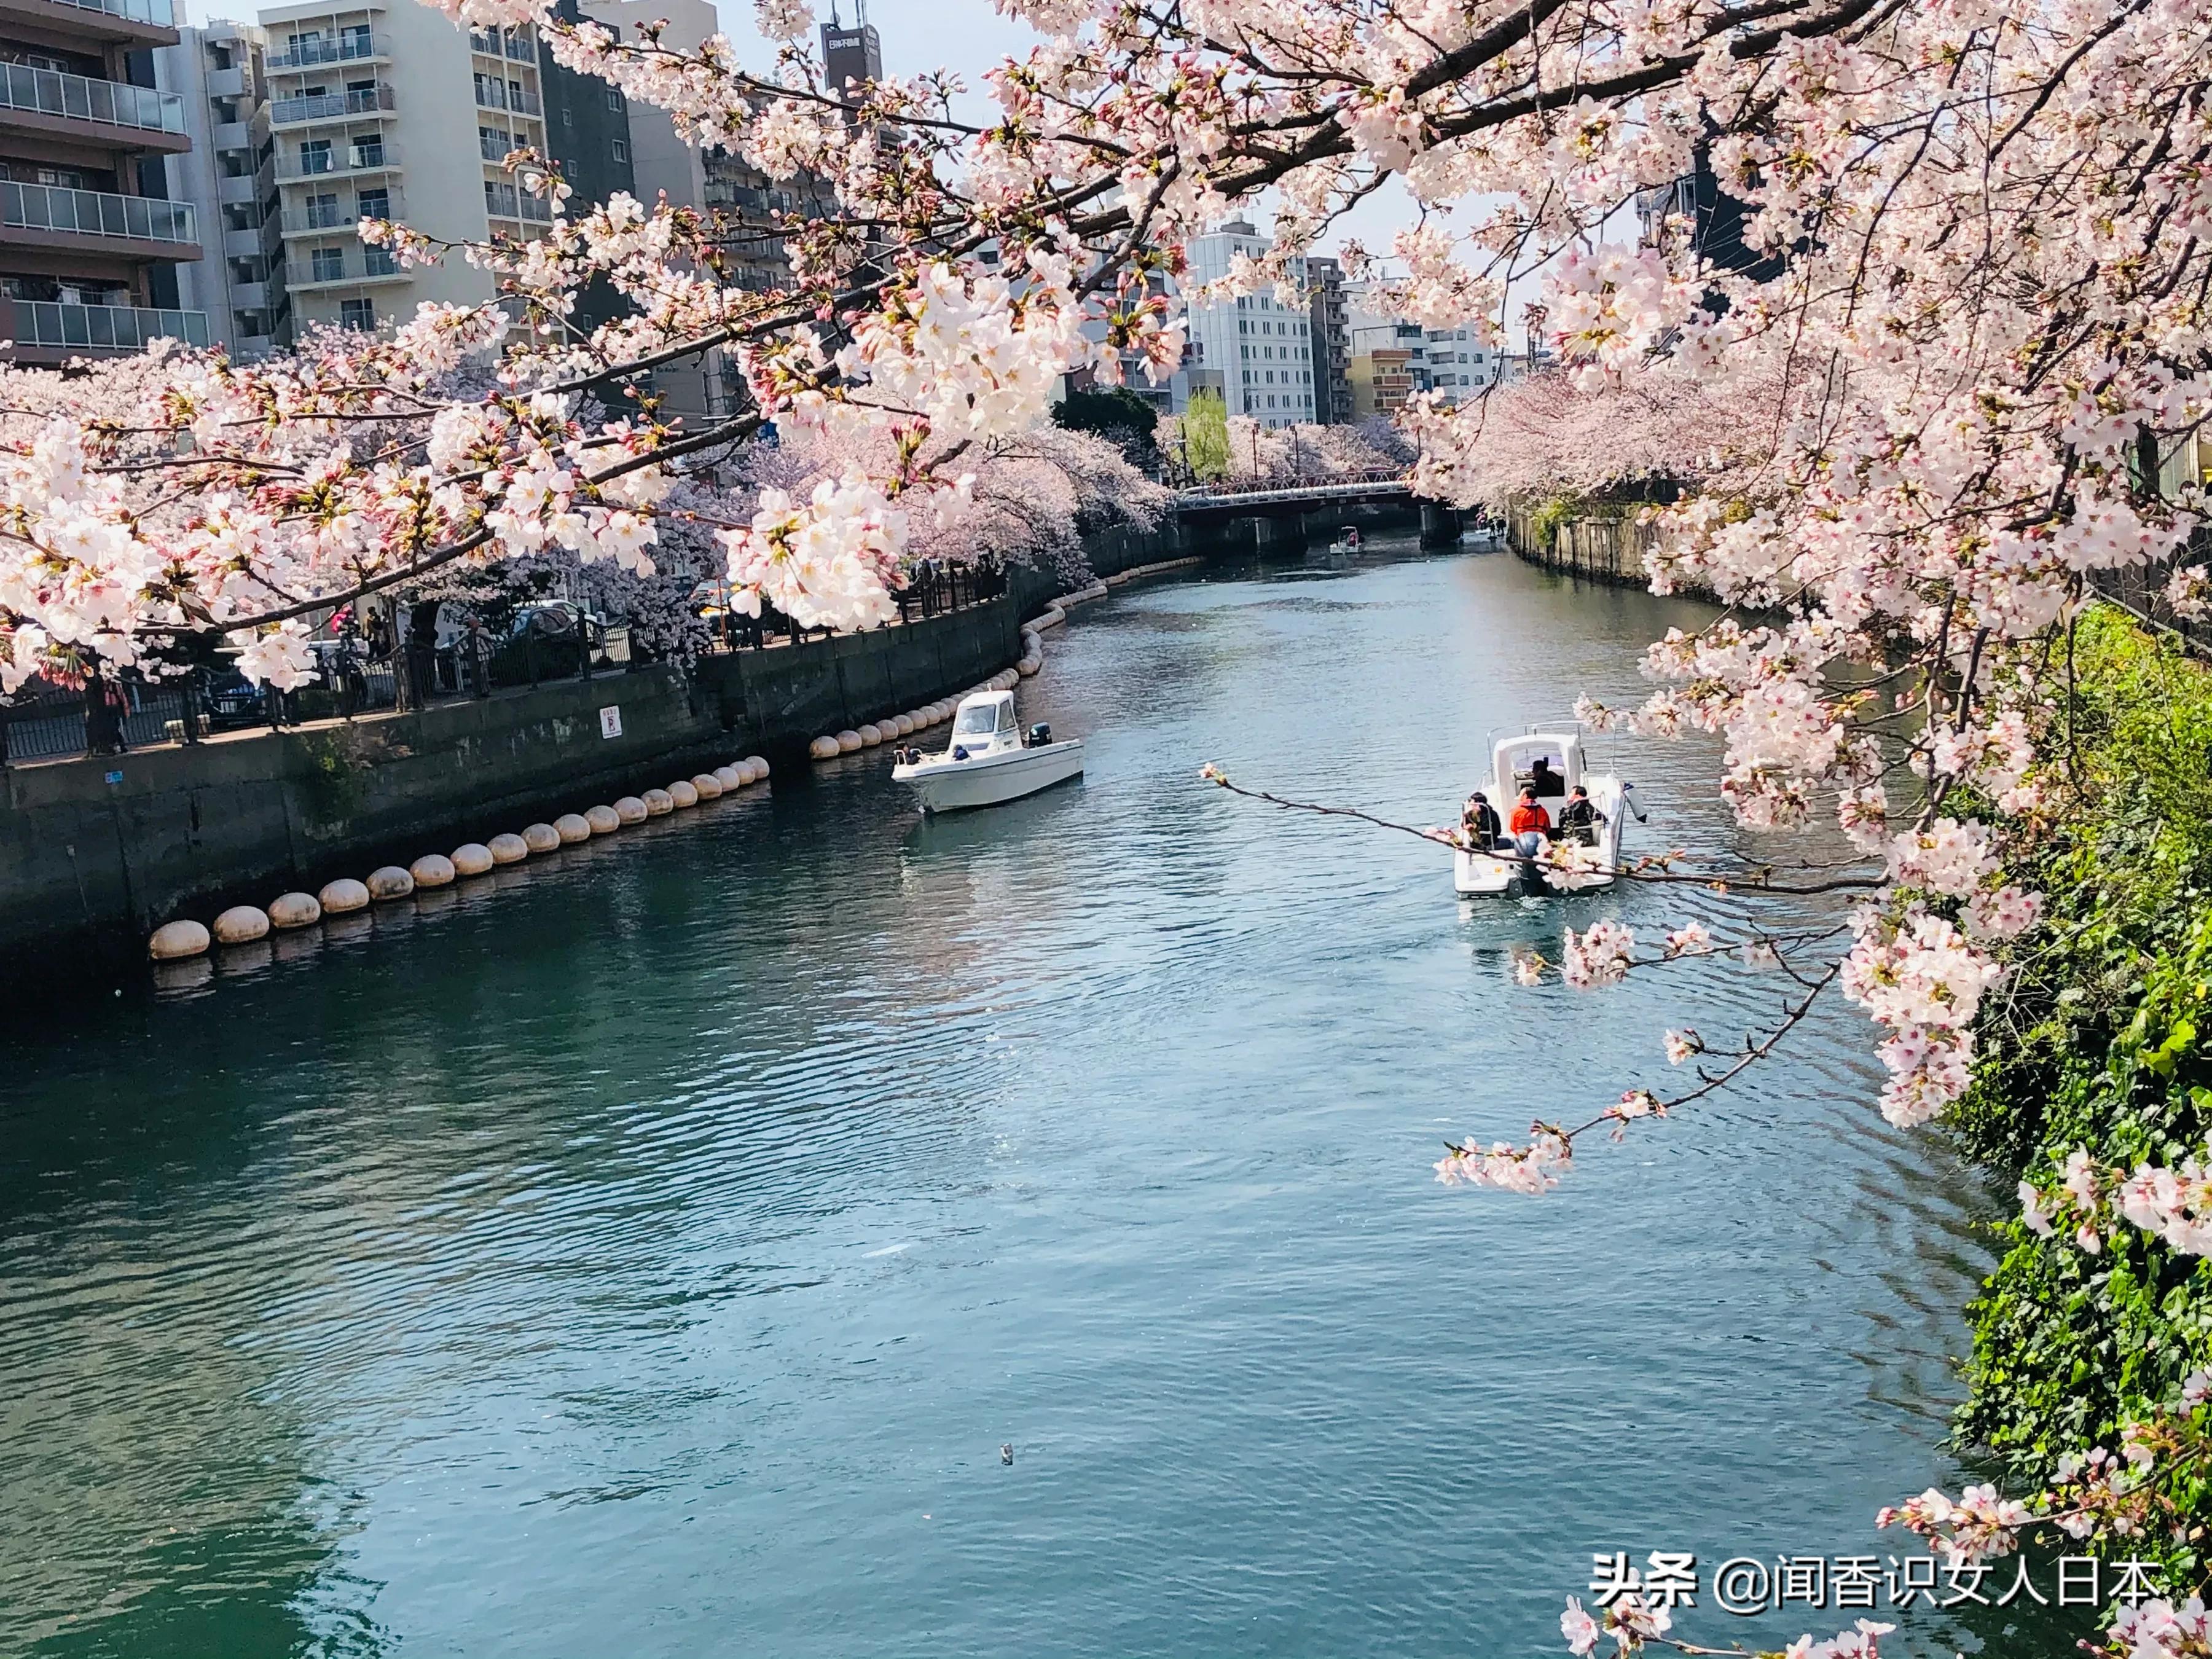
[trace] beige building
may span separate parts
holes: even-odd
[[[485,241],[495,232],[518,237],[540,232],[552,216],[549,204],[521,195],[500,163],[511,148],[546,146],[537,40],[531,29],[462,31],[437,10],[411,0],[359,7],[294,4],[262,11],[269,100],[265,111],[279,198],[283,281],[295,333],[317,323],[374,329],[405,319],[425,300],[476,305],[494,297],[492,278],[460,258],[404,270],[384,250],[363,246],[354,228],[362,216],[399,218],[428,235],[451,241]]]
[[[1352,357],[1346,369],[1352,410],[1356,420],[1376,416],[1392,416],[1403,410],[1416,387],[1410,349],[1383,347],[1362,351]]]

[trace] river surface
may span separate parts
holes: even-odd
[[[1486,765],[1486,731],[1564,714],[1577,690],[1634,697],[1636,649],[1697,608],[1568,585],[1497,555],[1427,556],[1385,542],[1345,570],[1290,562],[1139,585],[1072,614],[1023,710],[1090,743],[1084,781],[985,815],[921,823],[871,752],[410,905],[163,994],[137,987],[0,1050],[0,1654],[51,1656],[1499,1656],[1559,1651],[1558,1611],[1602,1551],[1758,1557],[1908,1553],[1870,1523],[1876,1505],[1960,1473],[1939,1449],[1991,1200],[1937,1139],[1881,1124],[1864,1023],[1836,1006],[1749,1087],[1584,1157],[1548,1199],[1440,1188],[1430,1170],[1445,1135],[1505,1136],[1664,1077],[1660,1029],[1692,1022],[1723,1038],[1775,1007],[1784,982],[1729,962],[1592,994],[1513,985],[1510,954],[1605,914],[1655,930],[1697,911],[1678,891],[1460,906],[1443,854],[1407,838],[1236,801],[1197,779],[1210,759],[1247,784],[1441,823]],[[1630,846],[1733,844],[1708,747],[1604,740],[1653,818]],[[1705,1605],[1685,1634],[1773,1644],[1852,1614],[1734,1620]],[[2004,1634],[1911,1614],[1908,1652],[1949,1653]]]

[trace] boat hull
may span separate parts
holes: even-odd
[[[923,810],[933,813],[970,810],[1022,799],[1081,775],[1084,769],[1083,742],[1079,738],[962,762],[933,761],[894,768],[893,777],[911,786]]]

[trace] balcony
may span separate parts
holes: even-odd
[[[297,39],[281,52],[271,52],[264,60],[264,69],[273,74],[333,64],[365,62],[390,57],[389,36],[380,34],[356,34],[313,40]]]
[[[336,260],[287,263],[284,277],[286,289],[294,291],[334,286],[410,281],[413,273],[398,266],[389,254],[380,249],[346,248]]]
[[[337,94],[276,100],[269,106],[271,125],[281,128],[392,111],[394,107],[392,89],[386,84],[370,88]]]
[[[352,232],[362,216],[404,220],[405,210],[402,193],[395,191],[389,193],[387,202],[370,214],[358,200],[331,205],[309,205],[286,210],[281,216],[281,231],[283,236],[327,235],[333,232]]]
[[[48,237],[95,238],[150,245],[148,251],[171,258],[198,258],[198,252],[194,211],[189,204],[153,198],[37,185],[0,181],[0,231],[29,233],[28,236],[0,236],[8,242],[40,241]]]
[[[256,313],[266,310],[269,301],[269,289],[266,282],[233,283],[228,295],[233,311]]]
[[[0,326],[13,341],[20,357],[27,349],[52,353],[139,351],[156,338],[169,337],[204,348],[210,338],[206,313],[198,312],[0,300]]]
[[[182,96],[130,85],[11,64],[0,66],[0,110],[40,118],[31,124],[50,131],[67,132],[61,122],[82,122],[112,129],[137,146],[140,134],[176,135],[182,142],[186,127]]]
[[[11,22],[27,23],[45,30],[61,29],[74,36],[90,35],[103,40],[149,46],[175,43],[179,40],[173,0],[0,0],[0,14]]]
[[[394,171],[401,166],[398,147],[387,143],[375,146],[354,146],[304,155],[281,155],[276,160],[276,178],[287,181],[336,178],[353,173]]]
[[[210,99],[226,99],[244,97],[247,91],[246,69],[241,64],[234,64],[228,68],[208,70],[205,76],[205,91]]]
[[[480,109],[508,110],[528,116],[539,116],[542,112],[542,103],[538,94],[525,88],[507,87],[500,82],[480,78],[476,82],[476,103]]]
[[[471,29],[471,46],[473,52],[483,55],[506,58],[511,61],[534,64],[538,60],[538,48],[535,40],[511,32],[503,38],[496,30]]]

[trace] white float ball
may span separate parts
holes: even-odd
[[[765,757],[756,755],[745,757],[746,763],[753,769],[756,781],[766,780],[770,775],[770,764]]]
[[[684,809],[696,807],[700,798],[695,787],[686,779],[673,781],[662,792],[668,796],[674,808]]]
[[[471,842],[461,845],[451,854],[450,860],[457,874],[462,877],[476,877],[489,872],[496,862],[489,847],[480,843]]]
[[[208,928],[196,921],[180,920],[166,924],[154,932],[149,940],[149,955],[155,961],[172,961],[203,955],[210,948],[211,936]]]
[[[409,896],[415,890],[415,881],[409,870],[393,866],[382,867],[372,872],[368,879],[367,887],[372,899],[380,902],[394,901]]]
[[[340,878],[325,884],[317,895],[320,907],[325,916],[345,915],[367,908],[373,898],[366,884],[353,878]]]
[[[884,739],[884,734],[880,726],[874,723],[866,723],[857,729],[863,747],[872,747],[880,745]]]
[[[494,836],[488,844],[488,849],[495,864],[507,865],[522,861],[527,858],[532,849],[524,836],[508,831]],[[552,836],[553,844],[558,846],[557,834]]]
[[[645,800],[636,796],[624,796],[613,802],[613,810],[622,824],[634,824],[644,822],[649,815]]]
[[[689,782],[699,799],[718,799],[725,792],[725,787],[717,775],[704,773],[692,776]]]
[[[562,844],[575,844],[588,841],[592,834],[592,826],[585,816],[574,813],[562,815],[555,821],[554,826]]]
[[[857,730],[846,729],[836,733],[836,741],[841,753],[856,752],[864,746],[864,742]]]
[[[291,892],[281,896],[269,904],[268,912],[271,926],[280,929],[293,929],[313,925],[321,919],[322,907],[314,896],[301,892]]]
[[[810,756],[817,761],[834,759],[842,751],[837,738],[833,736],[824,735],[817,738],[811,742],[809,749]]]
[[[455,878],[456,868],[452,860],[442,854],[431,854],[420,856],[412,862],[408,871],[417,890],[431,890],[450,885]]]
[[[714,776],[726,792],[738,789],[750,780],[744,769],[734,764],[726,764],[714,769]]]
[[[612,807],[604,805],[599,805],[587,809],[584,816],[587,828],[595,836],[613,834],[623,827],[622,821]],[[648,812],[653,810],[649,795],[647,802]]]

